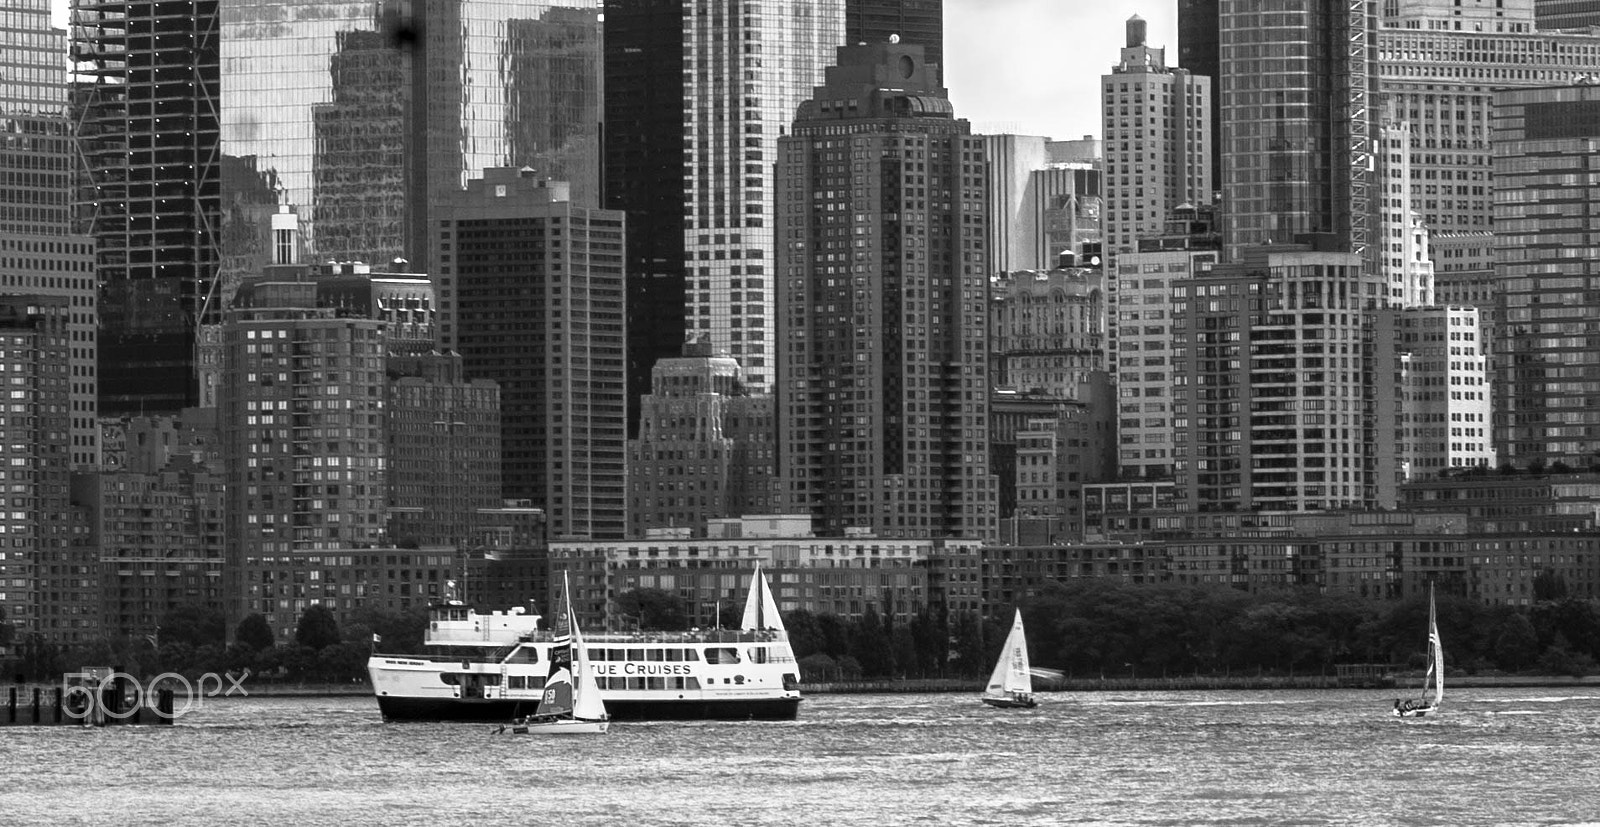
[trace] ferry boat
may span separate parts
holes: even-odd
[[[800,704],[799,669],[768,584],[758,569],[753,576],[740,629],[583,635],[583,646],[611,720],[793,720]],[[541,617],[518,608],[482,614],[456,600],[432,608],[423,656],[374,654],[367,665],[381,714],[389,721],[461,721],[504,722],[534,712],[542,695],[556,636],[540,627]]]

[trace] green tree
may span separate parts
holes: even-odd
[[[1533,581],[1533,596],[1536,601],[1557,601],[1566,599],[1568,595],[1568,587],[1563,577],[1551,570],[1545,569],[1536,574]]]
[[[257,651],[268,649],[275,645],[275,638],[269,624],[264,616],[258,613],[253,613],[242,619],[236,628],[235,638],[237,642]]]
[[[807,610],[798,610],[784,614],[784,620],[793,653],[797,659],[803,659],[810,655],[822,653],[822,638],[817,615]]]
[[[315,652],[342,641],[337,621],[330,609],[319,603],[310,605],[303,611],[295,631],[295,640],[298,645],[308,648]]]
[[[217,607],[195,603],[186,603],[169,609],[160,619],[157,637],[160,645],[164,646],[170,642],[180,642],[196,648],[210,644],[223,645],[226,635],[226,621],[222,611]]]
[[[875,606],[869,603],[859,623],[851,654],[860,662],[863,675],[869,677],[885,677],[894,674],[893,654],[889,635]]]
[[[642,630],[659,630],[666,631],[687,630],[690,626],[684,601],[674,592],[661,589],[643,588],[620,593],[615,601],[618,611],[633,622]]]
[[[812,682],[824,682],[835,681],[839,679],[839,667],[835,660],[827,655],[820,653],[813,653],[799,659],[798,663],[802,680]]]
[[[11,642],[14,636],[14,628],[8,621],[6,615],[5,607],[0,604],[0,648],[8,646]]]

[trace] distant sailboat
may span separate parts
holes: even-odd
[[[1422,717],[1437,711],[1441,703],[1444,689],[1443,685],[1444,659],[1437,623],[1433,587],[1430,582],[1428,637],[1428,664],[1424,680],[1422,697],[1395,700],[1393,714],[1402,717]],[[1427,692],[1431,688],[1431,699]]]
[[[1003,649],[981,699],[984,704],[1000,708],[1034,708],[1037,704],[1032,693],[1032,679],[1022,616],[1019,608],[1016,612],[1013,625],[1006,639]]]
[[[570,599],[570,586],[564,574],[563,581],[564,614],[568,635],[550,649],[550,664],[544,692],[534,715],[514,721],[511,728],[515,734],[599,734],[607,732],[609,719],[595,679],[593,667],[588,662]]]

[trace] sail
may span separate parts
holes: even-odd
[[[570,628],[573,657],[573,670],[575,677],[573,693],[572,714],[578,718],[592,720],[604,719],[608,715],[591,665],[571,605],[569,586],[564,575],[564,590],[567,616],[571,619]]]
[[[986,687],[986,694],[1032,693],[1031,676],[1025,634],[1021,612],[1017,610],[1014,621],[994,670]]]
[[[1432,587],[1430,584],[1429,643],[1429,652],[1430,656],[1429,671],[1432,676],[1434,691],[1432,702],[1434,706],[1438,706],[1442,700],[1443,692],[1444,659],[1441,640],[1438,630]]]
[[[561,611],[557,614],[555,629],[556,637],[549,651],[549,663],[544,692],[537,709],[538,716],[570,715],[573,709],[572,657],[573,653],[572,617],[569,597]]]
[[[745,631],[760,630],[784,631],[784,626],[775,599],[758,563],[752,576],[751,584],[740,628]]]

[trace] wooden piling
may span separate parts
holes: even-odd
[[[173,709],[174,693],[172,689],[163,688],[158,691],[156,703],[159,714],[156,721],[158,725],[171,725],[173,721]]]
[[[14,686],[9,688],[9,698],[7,708],[7,722],[14,725],[17,721],[17,688]]]
[[[32,723],[37,724],[42,723],[41,708],[41,698],[42,692],[39,687],[34,687],[32,691]]]

